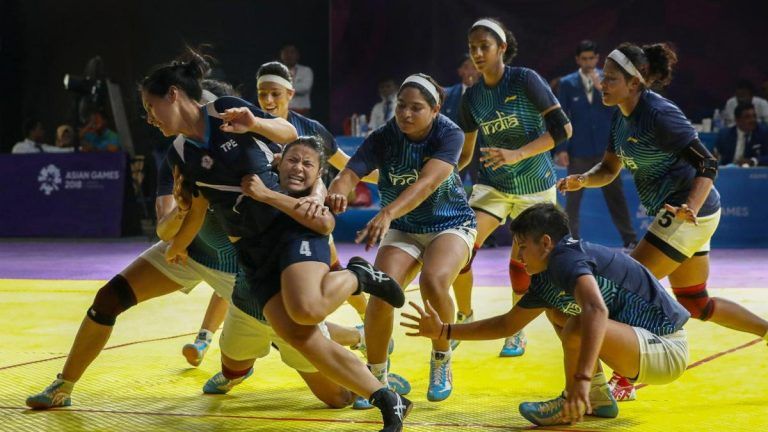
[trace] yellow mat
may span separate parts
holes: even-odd
[[[200,368],[190,368],[180,354],[182,345],[193,340],[212,290],[203,285],[188,295],[177,293],[134,307],[119,318],[108,347],[74,388],[73,407],[40,412],[27,410],[23,402],[28,395],[42,390],[59,373],[83,315],[102,281],[54,281],[0,280],[0,328],[4,329],[0,351],[0,431],[157,431],[180,430],[209,431],[346,431],[379,430],[379,411],[328,410],[312,396],[296,373],[282,364],[276,352],[256,362],[253,376],[224,396],[202,395],[202,385],[220,369],[218,345],[214,342]],[[638,390],[638,401],[621,403],[618,419],[591,419],[572,427],[540,428],[544,430],[599,431],[768,431],[768,347],[754,337],[707,323],[693,322],[687,325],[693,366],[680,380],[665,386],[648,386]],[[502,341],[463,342],[454,355],[454,392],[448,400],[437,404],[426,401],[429,341],[406,337],[399,325],[395,332],[396,348],[392,358],[392,370],[409,378],[414,388],[409,398],[416,404],[405,426],[407,431],[494,431],[529,429],[533,426],[517,413],[519,402],[549,399],[557,395],[563,387],[561,348],[549,324],[542,316],[528,327],[529,349],[522,358],[506,359],[496,357]],[[500,287],[477,287],[474,294],[476,314],[482,318],[508,310],[510,291]],[[763,316],[768,316],[767,289],[714,289],[711,294],[731,298]],[[346,305],[331,317],[336,323],[357,324],[355,312]],[[419,295],[411,289],[408,298],[416,300]]]

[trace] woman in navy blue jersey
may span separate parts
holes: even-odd
[[[468,205],[457,167],[464,137],[459,127],[439,112],[443,97],[442,90],[431,77],[417,73],[407,78],[400,87],[394,118],[370,134],[329,188],[329,197],[333,211],[344,211],[347,195],[361,179],[377,169],[380,173],[378,184],[382,199],[382,209],[358,234],[356,242],[366,242],[367,249],[381,242],[375,265],[394,277],[401,286],[407,286],[421,270],[419,283],[422,297],[433,305],[445,321],[452,321],[454,308],[449,289],[460,269],[467,264],[475,237],[476,219]],[[378,299],[371,298],[365,320],[369,367],[382,383],[387,382],[387,343],[392,332],[393,308]],[[445,400],[452,392],[451,351],[449,341],[434,341],[430,364],[430,378],[427,396],[430,401]],[[365,409],[365,404],[356,402],[356,407]]]
[[[676,298],[696,319],[709,320],[724,326],[763,337],[768,341],[768,322],[735,302],[722,298],[709,297],[706,289],[709,267],[710,240],[716,229],[721,215],[719,194],[714,187],[718,160],[703,146],[691,124],[676,105],[649,89],[653,84],[668,86],[677,56],[667,44],[657,44],[642,46],[625,42],[609,54],[605,63],[605,77],[603,83],[603,101],[606,105],[619,107],[612,121],[609,147],[601,163],[584,174],[570,176],[559,181],[558,188],[563,192],[606,185],[615,179],[625,166],[632,173],[641,202],[648,215],[655,216],[646,234],[631,255],[660,279],[668,277]],[[618,385],[628,389],[616,395],[618,399],[634,399],[634,391],[625,381]]]

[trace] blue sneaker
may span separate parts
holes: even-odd
[[[235,386],[241,383],[246,379],[251,376],[253,372],[253,368],[251,368],[245,376],[230,380],[224,376],[222,372],[219,372],[207,381],[203,388],[203,392],[206,394],[226,394]]]
[[[589,395],[592,413],[588,415],[605,418],[617,418],[619,410],[617,402],[613,395],[610,387],[607,383],[603,385],[592,387]]]
[[[188,363],[193,366],[197,366],[201,363],[204,356],[210,345],[211,341],[202,339],[196,339],[194,343],[184,345],[182,352]]]
[[[522,416],[531,422],[539,426],[547,426],[567,424],[569,423],[563,419],[562,414],[563,407],[566,400],[563,394],[554,399],[542,402],[524,402],[519,405],[519,411]]]
[[[448,398],[452,391],[452,380],[451,361],[450,357],[445,358],[445,354],[441,353],[433,352],[430,364],[430,379],[427,396],[428,401],[436,402],[444,400]]]
[[[75,383],[61,379],[60,373],[53,382],[40,393],[30,396],[26,400],[26,404],[29,408],[40,410],[61,407],[71,406],[71,398],[70,396]]]
[[[527,344],[527,340],[522,330],[514,335],[505,339],[504,345],[499,354],[500,357],[516,357],[521,356],[525,353],[525,349]]]
[[[401,395],[407,395],[412,390],[411,385],[408,380],[404,378],[404,377],[394,373],[388,373],[388,387],[395,392]],[[366,398],[359,396],[358,395],[353,403],[352,408],[358,410],[363,410],[370,409],[374,407]]]
[[[457,312],[455,324],[470,323],[474,321],[474,315],[473,311],[469,313],[471,314],[465,315],[461,312]],[[450,342],[451,350],[454,351],[459,345],[461,341],[459,340],[451,340]]]

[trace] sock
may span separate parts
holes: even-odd
[[[432,360],[441,361],[449,361],[451,358],[452,352],[450,348],[449,347],[448,351],[442,351],[432,350]]]
[[[252,368],[248,368],[244,370],[238,371],[227,368],[222,362],[222,373],[226,379],[232,380],[244,377]]]
[[[63,385],[59,388],[63,391],[69,394],[71,394],[73,390],[75,383],[75,382],[64,380],[61,373],[57,374],[57,380],[62,381]]]
[[[368,367],[369,369],[376,379],[386,386],[388,385],[388,373],[387,366],[388,366],[387,362],[383,362],[385,363],[371,364],[369,362]]]
[[[201,328],[197,336],[197,340],[200,340],[205,341],[210,343],[212,340],[214,333],[208,330]]]

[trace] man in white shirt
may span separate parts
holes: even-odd
[[[295,45],[290,44],[284,46],[280,52],[280,61],[287,66],[292,76],[292,82],[295,93],[293,98],[289,103],[289,109],[306,116],[310,114],[311,106],[310,96],[313,84],[313,72],[311,68],[307,66],[298,64],[300,57],[299,51]]]
[[[768,166],[768,125],[758,123],[754,107],[750,104],[740,104],[735,108],[736,123],[734,127],[724,129],[719,132],[714,147],[714,152],[720,160],[720,165],[732,165],[743,167]]]
[[[15,144],[12,149],[11,153],[16,154],[41,153],[60,153],[71,152],[75,149],[71,147],[62,148],[43,143],[45,136],[45,130],[41,121],[32,118],[25,121],[24,126],[25,139]]]
[[[381,101],[375,104],[371,111],[369,122],[369,131],[373,131],[383,125],[394,116],[395,107],[397,102],[397,86],[392,78],[386,77],[378,81],[378,90]]]
[[[727,127],[731,127],[736,124],[735,115],[735,110],[738,104],[749,104],[753,105],[759,122],[768,124],[768,101],[760,97],[754,96],[755,89],[751,82],[743,80],[737,83],[735,95],[727,100],[723,113],[723,117]]]

